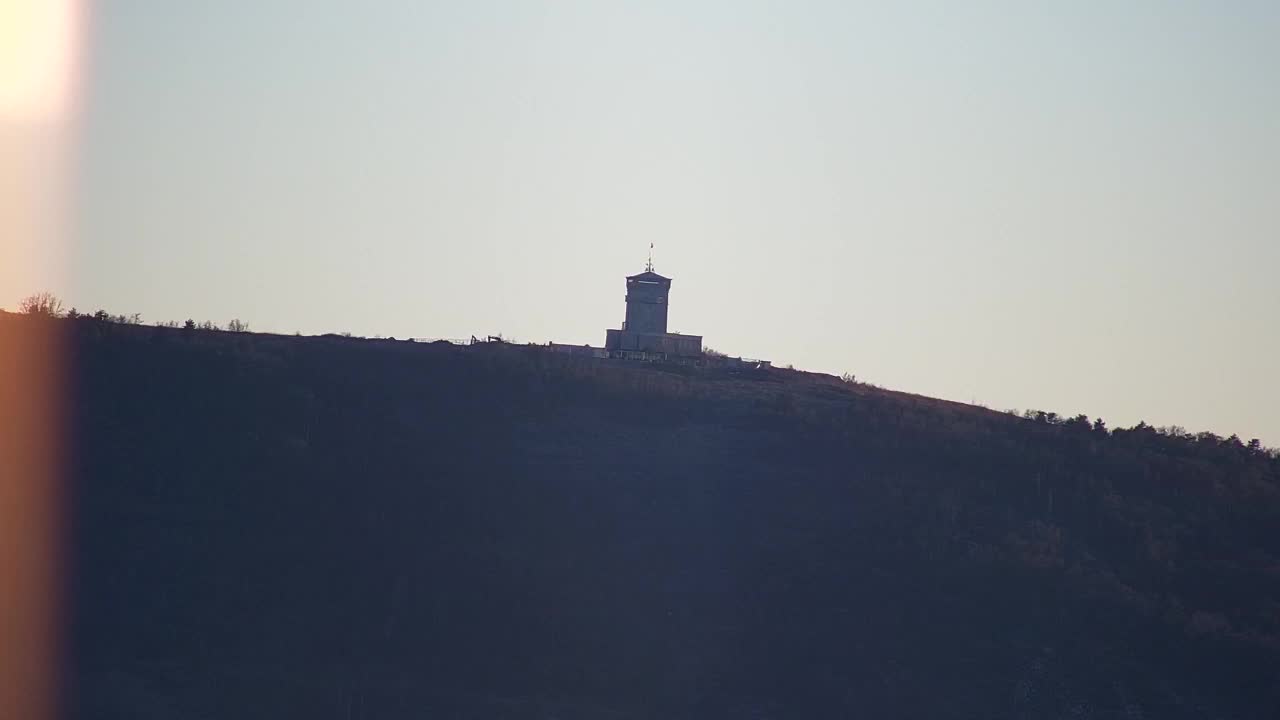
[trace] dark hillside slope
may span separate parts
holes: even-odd
[[[1147,428],[1108,432],[1083,422],[1040,422],[790,371],[739,375],[560,357],[531,347],[440,345],[169,330],[79,320],[62,322],[73,349],[75,563],[70,708],[83,718],[902,718],[1275,718],[1280,713],[1280,461],[1231,439],[1170,437]],[[34,319],[2,316],[0,336],[12,343]]]

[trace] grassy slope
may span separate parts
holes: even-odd
[[[782,370],[738,375],[564,358],[527,348],[427,346],[393,342],[195,332],[64,321],[74,352],[74,676],[73,705],[83,717],[415,718],[420,717],[1114,717],[1275,717],[1280,598],[1278,462],[1234,445],[1177,440],[1142,431],[1099,433]],[[29,319],[0,316],[0,340],[16,343]]]

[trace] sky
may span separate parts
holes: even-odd
[[[1147,422],[1280,442],[1280,4],[1275,2],[646,2],[413,2],[51,0],[29,3],[22,48],[0,57],[0,150],[5,150],[0,305],[12,309],[27,293],[49,289],[80,309],[142,314],[144,321],[241,319],[261,331],[453,338],[501,333],[517,340],[600,344],[623,317],[624,276],[642,271],[652,242],[656,270],[672,278],[670,329],[700,335],[716,350],[860,378],[890,388],[990,406],[1102,416],[1113,426]]]

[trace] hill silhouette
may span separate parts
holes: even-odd
[[[37,325],[56,325],[70,356],[69,513],[72,517],[68,713],[83,718],[915,718],[1272,718],[1280,711],[1280,459],[1255,443],[1146,427],[1108,430],[1101,424],[1042,413],[1025,418],[789,370],[731,372],[560,356],[532,347],[281,336],[139,326],[98,320],[0,315],[0,348],[18,343]]]

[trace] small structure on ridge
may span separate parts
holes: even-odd
[[[621,329],[607,329],[605,347],[612,356],[632,357],[661,356],[672,358],[693,358],[702,356],[702,336],[666,332],[670,291],[672,280],[655,272],[651,257],[643,273],[627,277],[626,312]]]

